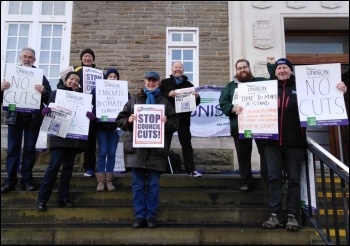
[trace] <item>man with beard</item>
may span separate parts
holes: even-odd
[[[242,106],[236,106],[232,103],[235,90],[238,88],[239,83],[263,81],[268,79],[261,77],[254,77],[251,72],[249,60],[244,59],[240,59],[235,63],[236,74],[231,82],[230,81],[224,89],[221,92],[219,100],[220,107],[224,114],[229,117],[230,123],[230,131],[234,141],[239,164],[240,175],[242,184],[240,188],[240,192],[245,193],[251,191],[253,188],[253,178],[251,170],[252,139],[239,139],[238,118],[238,114],[243,110]],[[260,165],[261,177],[267,182],[267,166],[264,155],[264,147],[263,140],[255,139],[255,142],[257,146],[260,157]],[[268,63],[274,63],[274,57],[268,57]]]

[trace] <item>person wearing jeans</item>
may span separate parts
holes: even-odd
[[[146,225],[149,229],[157,227],[156,220],[156,215],[159,203],[159,180],[162,173],[166,171],[166,160],[169,154],[169,149],[167,137],[171,135],[177,130],[178,124],[178,119],[174,108],[166,98],[160,95],[160,78],[158,73],[153,71],[148,71],[145,76],[144,83],[145,85],[140,94],[131,97],[125,105],[123,109],[118,115],[116,120],[117,124],[122,130],[127,131],[124,143],[124,156],[125,168],[132,168],[132,182],[133,202],[135,219],[132,225],[133,228],[140,228]],[[133,125],[137,123],[138,118],[134,113],[135,104],[146,104],[152,106],[152,104],[160,104],[164,105],[164,111],[159,123],[164,125],[164,147],[153,148],[151,147],[133,147]]]

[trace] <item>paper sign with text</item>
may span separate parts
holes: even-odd
[[[86,114],[89,110],[91,112],[92,94],[87,94],[57,89],[56,97],[54,102],[60,107],[71,110],[75,112],[67,134],[66,138],[82,139],[87,140],[88,137],[90,120],[87,118]]]
[[[175,107],[176,113],[188,112],[195,111],[196,109],[196,100],[195,95],[192,94],[193,91],[194,93],[194,87],[189,87],[191,88],[187,88],[179,89],[175,90],[176,94],[175,101]]]
[[[83,93],[85,93],[90,94],[95,87],[96,85],[96,80],[99,79],[104,79],[103,71],[101,70],[90,67],[85,67],[85,66],[81,69],[83,69]]]
[[[239,84],[238,105],[243,107],[243,111],[238,116],[239,138],[244,139],[244,138],[265,139],[272,139],[276,140],[279,139],[278,130],[278,101],[277,80],[268,80],[270,81],[248,82]]]
[[[335,64],[323,64],[317,65],[295,66],[296,84],[297,91],[295,93],[297,97],[300,121],[303,127],[312,126],[322,126],[349,125],[343,92],[336,88],[337,83],[341,82],[341,68],[339,63]]]
[[[164,122],[160,119],[164,116],[164,112],[165,108],[164,105],[150,104],[134,104],[134,113],[137,117],[137,119],[133,125],[133,147],[160,148],[158,147],[164,148]]]
[[[13,64],[9,64],[7,67],[7,71],[4,80],[10,82],[10,88],[4,90],[3,95],[3,110],[8,111],[29,112],[40,113],[41,99],[41,93],[35,89],[35,84],[42,84],[43,78],[43,70],[41,69],[17,65]]]
[[[120,111],[122,111],[124,106],[128,100],[128,82],[119,80],[105,80],[98,79],[96,82],[96,91],[95,89],[96,95],[96,116],[99,122],[114,122]]]

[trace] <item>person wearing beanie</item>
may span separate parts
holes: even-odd
[[[95,59],[95,54],[93,50],[89,48],[87,48],[83,50],[80,55],[80,60],[83,61],[83,58],[85,54],[87,54],[91,55],[92,59],[92,63]]]
[[[59,170],[61,169],[60,179],[57,196],[57,205],[60,207],[69,208],[73,208],[73,203],[69,200],[70,182],[72,176],[76,155],[84,151],[87,146],[87,140],[68,138],[64,138],[53,135],[49,135],[50,151],[50,161],[48,167],[45,172],[40,189],[38,193],[37,202],[36,206],[39,211],[43,211],[48,210],[46,206],[49,201],[53,191]],[[72,89],[79,84],[80,78],[78,72],[74,71],[69,71],[65,77],[64,85],[59,88],[60,90],[75,91]],[[51,94],[48,103],[54,103],[56,98],[57,90],[54,90]],[[90,119],[92,112],[87,112],[86,117]],[[50,113],[51,110],[43,110],[42,114]]]
[[[109,68],[108,70],[107,68],[107,71],[105,75],[105,77],[108,81],[108,79],[112,79],[112,80],[114,79],[119,80],[119,73],[117,69],[113,68]]]
[[[117,126],[115,123],[115,119],[109,119],[106,121],[102,121],[96,122],[97,136],[98,147],[97,168],[96,178],[98,183],[96,191],[104,191],[105,187],[109,192],[115,190],[115,186],[113,186],[114,168],[115,164],[116,152],[120,137],[117,130]],[[109,68],[107,71],[105,76],[107,80],[119,80],[119,74],[116,68]],[[93,101],[93,112],[96,113],[96,88],[92,89]]]
[[[306,128],[301,126],[299,114],[297,98],[296,79],[293,73],[293,65],[287,58],[281,58],[276,61],[274,65],[267,64],[268,70],[272,79],[278,79],[278,120],[279,124],[278,128],[279,140],[265,140],[265,157],[268,169],[268,177],[270,197],[270,216],[268,220],[263,222],[262,227],[266,229],[272,229],[283,226],[290,231],[299,231],[299,226],[298,219],[301,212],[300,207],[301,193],[300,186],[301,166],[305,159],[307,149]],[[283,169],[287,175],[288,184],[286,208],[287,212],[287,218],[283,217],[282,213],[283,187],[282,178]],[[346,92],[346,88],[345,83],[341,82],[337,84],[337,88]]]

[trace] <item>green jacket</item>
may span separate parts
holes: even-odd
[[[222,111],[225,115],[229,117],[230,124],[230,128],[231,136],[237,135],[239,131],[238,130],[238,118],[236,114],[235,113],[231,113],[231,111],[234,105],[232,103],[233,95],[235,90],[238,86],[239,81],[234,76],[233,81],[230,82],[222,89],[219,100],[220,107]],[[253,82],[270,80],[262,77],[254,77],[248,82]]]

